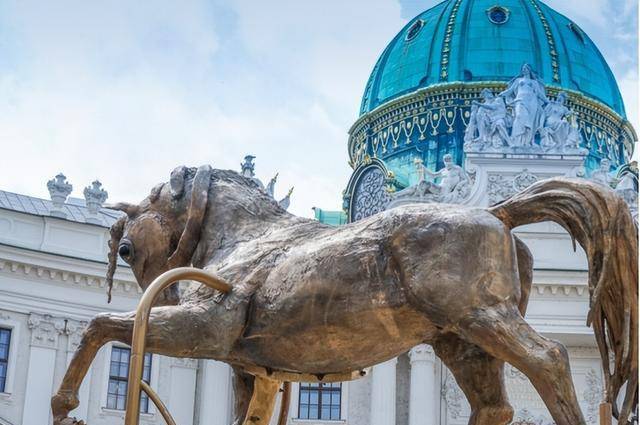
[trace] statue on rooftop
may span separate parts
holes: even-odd
[[[272,197],[274,197],[275,187],[279,173],[276,173],[274,176],[267,185],[266,190],[268,194]]]
[[[545,92],[544,84],[536,75],[529,64],[524,64],[521,69],[521,73],[510,82],[506,90],[498,95],[504,98],[508,106],[512,107],[514,111],[514,118],[510,138],[511,142],[511,146],[528,148],[534,146],[534,140],[535,136],[542,127],[544,119],[544,107],[548,102]]]
[[[496,149],[500,149],[509,144],[510,139],[508,128],[510,125],[510,118],[508,114],[504,98],[495,96],[491,90],[484,88],[481,93],[481,97],[484,102],[473,101],[470,122],[475,124],[467,126],[467,134],[464,139],[471,145],[477,145],[481,149],[491,148]]]
[[[242,164],[241,162],[241,173],[243,176],[251,179],[260,187],[272,198],[275,200],[275,188],[279,174],[277,172],[265,187],[261,180],[255,177],[255,165],[254,161],[256,157],[252,155],[246,155]],[[293,186],[288,192],[286,196],[277,202],[280,206],[286,210],[290,205],[291,195],[293,191]]]
[[[579,132],[568,120],[574,113],[565,104],[567,97],[566,92],[560,92],[555,101],[551,100],[544,109],[544,123],[541,132],[541,145],[544,150],[559,150],[563,151],[580,149],[581,138]]]
[[[547,98],[544,84],[528,64],[524,64],[519,75],[510,82],[505,90],[495,97],[489,89],[483,89],[481,93],[482,102],[472,100],[470,114],[464,138],[465,142],[464,146],[465,152],[472,153],[554,154],[587,155],[588,151],[580,146],[582,139],[579,130],[573,126],[570,119],[575,113],[567,107],[568,94],[560,91],[555,101]]]
[[[637,253],[635,226],[623,200],[608,188],[583,179],[556,178],[537,182],[500,204],[487,208],[431,203],[397,207],[339,228],[287,213],[251,178],[232,171],[201,168],[177,167],[169,181],[156,186],[140,204],[121,203],[111,207],[126,213],[112,226],[107,277],[108,287],[112,286],[119,256],[129,265],[143,291],[161,274],[178,267],[193,266],[214,276],[220,291],[188,280],[181,292],[170,286],[150,312],[146,337],[146,351],[173,357],[212,359],[230,364],[234,370],[235,425],[269,425],[277,395],[284,381],[333,382],[357,379],[369,367],[399,356],[418,344],[430,344],[471,400],[473,425],[508,425],[514,416],[504,385],[504,362],[508,362],[528,377],[542,398],[557,425],[586,425],[571,378],[566,347],[542,336],[523,319],[532,285],[533,259],[525,244],[511,231],[517,226],[551,220],[564,226],[583,247],[589,261],[590,322],[603,355],[607,401],[614,403],[624,391],[624,401],[616,411],[620,425],[628,425],[638,394],[638,286]],[[67,415],[79,405],[78,390],[100,348],[109,341],[131,342],[135,313],[100,313],[90,322],[51,403],[54,425],[81,424]],[[443,179],[430,187],[437,194],[447,194],[464,178],[448,157],[444,171],[430,174]]]
[[[600,161],[599,169],[594,170],[591,174],[590,179],[595,182],[608,187],[614,187],[617,182],[617,180],[612,174],[610,170],[611,166],[611,161],[605,158]]]
[[[391,195],[392,200],[409,199],[413,201],[427,201],[453,203],[462,201],[466,196],[470,189],[471,181],[467,172],[460,166],[454,163],[453,158],[450,154],[445,154],[443,158],[444,167],[437,172],[433,172],[425,167],[421,159],[416,159],[414,162],[418,173],[419,179],[416,184],[394,193]],[[434,181],[427,181],[426,176],[429,176]],[[441,179],[436,183],[435,179]]]

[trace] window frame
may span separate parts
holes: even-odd
[[[508,8],[499,5],[495,5],[486,10],[488,20],[495,25],[504,25],[509,21],[511,12]],[[494,19],[493,14],[493,12],[499,11],[504,14],[504,20],[500,21]]]
[[[19,366],[17,360],[19,345],[21,334],[21,323],[13,318],[8,314],[1,313],[0,316],[0,327],[11,331],[8,360],[7,365],[7,375],[5,381],[5,386],[4,391],[0,392],[3,397],[10,397],[14,391],[16,368],[17,370]]]
[[[0,364],[5,364],[4,373],[4,378],[0,374],[0,379],[4,379],[4,382],[0,381],[0,393],[5,393],[5,389],[7,386],[7,382],[9,374],[9,367],[10,355],[12,339],[12,329],[7,327],[0,326],[0,335],[6,332],[8,334],[8,338],[6,352],[6,358],[0,357]]]
[[[339,382],[340,388],[339,419],[322,419],[304,418],[300,417],[300,398],[301,390],[306,390],[309,383],[293,383],[292,388],[292,400],[289,411],[289,415],[294,423],[306,423],[311,422],[321,424],[344,423],[348,420],[348,382]],[[321,416],[321,402],[322,392],[318,390],[318,416]],[[339,392],[335,390],[323,390],[326,392]]]
[[[130,366],[131,353],[131,349],[127,347],[123,347],[115,345],[111,347],[111,351],[109,359],[109,374],[107,384],[107,400],[106,407],[107,409],[124,411],[126,408],[126,398],[128,387],[128,374]],[[153,365],[152,353],[145,353],[144,360],[143,380],[149,384],[151,379],[151,369]],[[114,364],[113,354],[118,351],[119,359],[114,362],[118,364],[119,371],[126,363],[126,376],[122,376],[118,373],[117,375],[112,375],[111,370]],[[142,391],[140,406],[140,413],[149,413],[149,398],[147,394]],[[125,383],[125,390],[123,395],[117,389],[115,394],[110,393],[111,382],[115,382],[116,384]],[[115,403],[116,407],[109,406],[110,395],[116,397]],[[121,361],[123,352],[129,355],[125,364]],[[124,397],[124,405],[122,409],[118,407],[120,397]],[[145,373],[147,376],[145,380]]]
[[[109,388],[111,361],[111,354],[114,347],[122,349],[132,350],[129,346],[117,342],[108,344],[101,348],[102,353],[103,365],[100,404],[103,414],[115,415],[116,414],[124,416],[125,410],[121,410],[107,407]],[[152,388],[156,388],[159,378],[159,368],[160,356],[150,353],[146,353],[151,356],[150,380],[149,384]],[[156,413],[156,408],[153,402],[149,400],[147,412],[140,412],[141,415],[152,416]]]

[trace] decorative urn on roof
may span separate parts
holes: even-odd
[[[53,205],[51,209],[51,215],[56,217],[65,218],[67,214],[63,211],[63,207],[67,198],[72,191],[73,187],[70,183],[68,183],[64,174],[60,173],[46,183],[47,185]]]
[[[88,217],[86,221],[96,224],[101,224],[101,221],[98,217],[98,212],[108,197],[108,192],[103,189],[100,181],[97,180],[93,181],[91,186],[85,187],[83,192],[85,199],[87,209],[92,217]]]

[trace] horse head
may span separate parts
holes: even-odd
[[[177,167],[171,174],[170,181],[155,186],[148,197],[139,204],[119,203],[109,207],[126,213],[110,228],[109,255],[109,263],[107,275],[108,293],[109,303],[118,254],[130,266],[140,287],[145,290],[155,278],[164,272],[173,268],[190,265],[192,257],[199,241],[202,224],[207,208],[212,170],[209,165],[198,168]],[[166,305],[177,304],[179,299],[177,284],[166,290],[157,303]]]

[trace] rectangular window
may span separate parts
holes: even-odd
[[[0,392],[4,392],[6,384],[8,368],[9,354],[11,335],[11,329],[0,328]]]
[[[298,418],[303,419],[330,420],[341,420],[341,383],[300,383]]]
[[[126,409],[126,399],[130,358],[131,349],[127,348],[113,346],[111,354],[107,399],[107,408],[111,409],[122,410]],[[151,362],[152,358],[150,353],[146,353],[144,360],[143,379],[146,383],[150,383],[151,367]],[[144,413],[148,413],[149,401],[148,396],[142,391],[140,405],[140,412]]]

